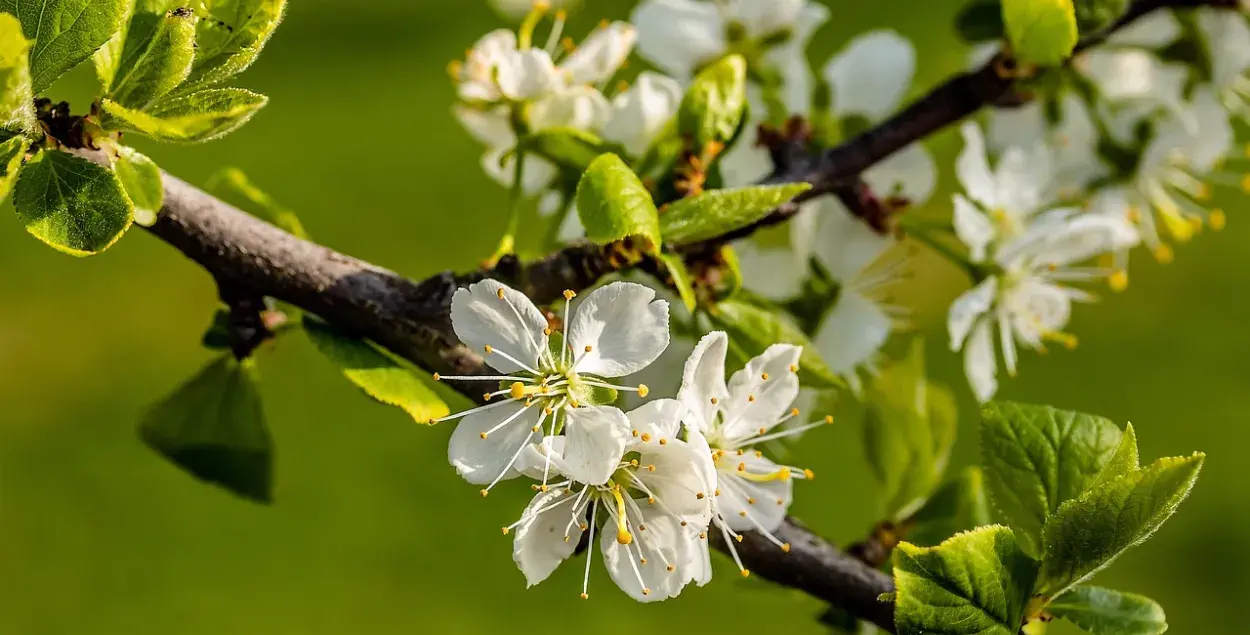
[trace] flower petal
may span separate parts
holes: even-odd
[[[844,284],[850,284],[896,242],[892,238],[879,234],[865,222],[854,216],[841,203],[833,203],[822,211],[817,223],[817,236],[815,242],[815,256],[835,280]]]
[[[656,500],[656,507],[681,518],[696,526],[706,525],[711,518],[712,510],[712,495],[716,486],[716,469],[711,456],[711,450],[701,434],[695,431],[685,441],[669,437],[663,445],[654,437],[647,441],[635,440],[629,447],[629,451],[638,452],[641,468],[636,471],[636,477]]]
[[[644,507],[638,511],[631,509],[627,512],[633,540],[628,544],[620,544],[611,523],[607,524],[599,542],[605,565],[614,582],[630,597],[640,602],[660,601],[677,596],[693,576],[677,567],[691,560],[690,543],[678,519],[651,508]],[[646,530],[635,530],[645,524]],[[667,570],[670,563],[675,570]]]
[[[630,424],[624,413],[615,407],[605,406],[583,406],[565,409],[566,423],[562,473],[574,481],[591,485],[601,485],[607,482],[618,467],[630,435]]]
[[[698,66],[723,54],[726,48],[724,20],[715,4],[693,0],[646,0],[633,10],[631,21],[638,29],[639,35],[637,43],[638,52],[663,71],[679,80],[689,79]]]
[[[588,84],[597,84],[609,80],[621,67],[629,56],[637,39],[637,29],[627,22],[615,21],[595,31],[561,62],[560,69],[569,85]]]
[[[834,112],[840,116],[859,115],[875,121],[893,113],[911,85],[916,67],[915,50],[910,41],[891,30],[876,30],[856,37],[825,66],[823,74],[833,89]]]
[[[450,438],[448,451],[449,461],[466,481],[475,484],[489,484],[504,472],[512,472],[503,478],[513,478],[517,476],[513,460],[521,449],[538,436],[530,430],[538,423],[542,408],[524,408],[519,402],[515,405],[503,405],[464,417],[457,425]],[[522,409],[526,411],[498,430],[490,431]],[[482,438],[489,431],[489,436]]]
[[[544,98],[534,103],[530,111],[530,125],[533,132],[551,128],[564,127],[582,130],[598,130],[611,118],[611,106],[600,91],[590,86],[575,86]]]
[[[853,289],[843,288],[832,310],[826,315],[817,332],[814,344],[831,370],[840,375],[849,375],[875,355],[889,338],[893,322],[881,307]]]
[[[724,155],[719,164],[722,177],[726,187],[743,187],[755,184],[773,172],[773,162],[767,149],[756,143],[760,121],[751,121],[746,126],[741,139]]]
[[[542,332],[547,326],[546,319],[534,304],[523,294],[494,280],[487,279],[457,290],[453,295],[450,314],[457,337],[467,346],[483,356],[490,366],[504,373],[513,373],[524,369],[499,355],[483,353],[487,346],[497,349],[523,363],[535,366],[545,346]]]
[[[568,328],[568,338],[578,359],[577,372],[608,377],[619,377],[641,370],[659,357],[669,343],[669,304],[663,300],[656,300],[654,290],[640,284],[617,281],[591,292],[577,308]]]
[[[969,332],[980,317],[988,312],[993,303],[997,289],[998,279],[991,275],[975,287],[961,295],[952,305],[948,315],[948,330],[951,340],[951,351],[957,351],[962,347]]]
[[[515,166],[516,154],[512,147],[499,147],[489,151],[482,157],[482,166],[485,173],[499,184],[510,189],[515,179]],[[549,186],[558,174],[557,168],[548,161],[537,156],[526,155],[521,187],[527,196],[534,196]]]
[[[1215,85],[1222,87],[1230,86],[1242,79],[1250,65],[1250,28],[1245,19],[1232,19],[1223,11],[1199,9],[1196,13],[1199,32],[1205,37],[1210,53],[1212,80]]]
[[[644,70],[627,91],[616,96],[612,101],[613,115],[602,130],[604,139],[619,142],[631,155],[642,155],[675,115],[682,98],[682,89],[676,81],[666,76]]]
[[[552,93],[562,86],[563,81],[549,54],[545,50],[534,48],[512,51],[501,57],[496,68],[496,81],[502,94],[511,99],[521,101],[531,100]]]
[[[484,111],[480,109],[457,104],[454,108],[454,114],[468,133],[481,143],[491,148],[511,147],[515,144],[516,138],[512,130],[507,111],[504,107],[494,108]]]
[[[1034,348],[1041,348],[1044,335],[1062,330],[1067,324],[1071,315],[1071,298],[1061,287],[1033,278],[1026,278],[1013,286],[1003,299],[1004,312],[1010,317],[1012,330],[1020,341]]]
[[[964,349],[965,363],[965,373],[975,395],[979,402],[983,403],[989,401],[997,391],[997,367],[992,336],[991,320],[981,320],[973,330]]]
[[[1047,149],[1040,139],[1026,148],[1022,147],[1008,148],[1000,159],[995,176],[997,192],[995,198],[1003,211],[1022,221],[1037,211],[1044,201],[1046,190],[1051,181],[1050,157]]]
[[[674,399],[656,399],[626,413],[631,431],[631,435],[637,431],[639,439],[642,434],[657,438],[676,439],[681,429],[682,422],[690,418],[685,407],[681,402]]]
[[[526,507],[521,518],[531,519],[516,527],[513,548],[513,559],[526,578],[527,586],[531,587],[543,581],[565,560],[571,557],[580,541],[582,532],[579,522],[570,523],[572,508],[576,497],[569,494],[565,488],[555,488],[536,495]]]
[[[1147,48],[1160,48],[1166,46],[1175,40],[1180,34],[1180,26],[1175,17],[1170,11],[1153,11],[1118,30],[1108,38],[1108,42],[1123,46],[1135,46]]]
[[[802,349],[797,346],[786,344],[774,344],[749,362],[729,379],[728,386],[729,394],[725,409],[725,422],[722,428],[722,436],[728,440],[742,440],[762,434],[773,428],[790,409],[799,392],[797,369]]]
[[[937,171],[933,158],[922,143],[916,142],[893,154],[864,172],[864,179],[878,195],[885,196],[895,195],[905,197],[912,205],[919,206],[926,202],[932,194],[936,186]]]
[[[1011,147],[1029,147],[1045,139],[1049,127],[1046,120],[1043,103],[1039,101],[1032,101],[1019,107],[991,109],[988,118],[987,143],[990,149],[1000,153]]]
[[[990,169],[984,139],[978,126],[971,122],[966,122],[960,128],[964,141],[964,147],[957,159],[956,168],[957,175],[965,190],[972,199],[988,208],[998,207],[997,192],[994,176]]]
[[[685,363],[681,387],[678,393],[678,398],[686,407],[704,434],[711,433],[717,415],[727,402],[729,393],[724,378],[728,338],[724,331],[714,331],[703,336]]]
[[[761,482],[752,481],[738,476],[738,470],[720,470],[719,488],[721,493],[716,499],[717,508],[729,528],[738,532],[758,529],[756,523],[766,531],[775,531],[782,523],[793,498],[793,479],[778,479]],[[772,474],[781,469],[779,465],[764,457],[749,452],[741,456],[727,456],[721,461],[737,461],[747,474]]]
[[[782,97],[788,114],[801,114],[809,111],[814,77],[806,54],[810,41],[816,30],[829,19],[829,10],[822,5],[804,0],[783,0],[782,4],[771,0],[760,2],[770,14],[769,19],[790,30],[790,36],[788,40],[767,50],[765,57],[766,62],[778,69],[782,82]],[[805,5],[796,11],[795,5]],[[795,11],[792,17],[790,11]]]
[[[983,262],[986,258],[988,246],[997,238],[998,231],[988,217],[979,209],[962,195],[957,193],[953,197],[954,208],[953,223],[955,231],[960,240],[969,248],[971,260],[975,263]]]
[[[734,243],[734,250],[738,259],[743,278],[743,285],[748,289],[766,298],[777,301],[784,301],[798,296],[802,291],[803,281],[807,271],[804,265],[796,260],[790,249],[770,249],[758,247],[754,242],[748,239]]]

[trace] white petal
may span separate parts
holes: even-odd
[[[726,51],[725,25],[717,7],[712,3],[693,0],[646,0],[633,10],[631,20],[638,28],[637,52],[662,70],[680,80],[691,77],[698,65],[717,58]]]
[[[727,439],[744,439],[762,434],[773,428],[790,409],[799,392],[799,380],[796,372],[802,350],[799,346],[785,344],[773,344],[762,353],[748,361],[744,368],[735,373],[728,382],[729,395],[725,409],[726,413],[722,434]]]
[[[802,11],[807,4],[807,0],[729,0],[723,4],[726,15],[741,24],[749,37],[758,38],[775,34],[784,29],[793,29]]]
[[[894,239],[879,234],[866,223],[855,217],[841,204],[830,204],[819,218],[815,250],[815,257],[828,271],[834,279],[844,284],[852,283],[862,272],[894,244]]]
[[[666,563],[677,565],[688,561],[690,544],[678,519],[644,505],[640,514],[631,510],[628,514],[631,529],[645,524],[646,530],[633,531],[633,541],[628,545],[619,544],[612,522],[605,526],[600,542],[605,565],[614,583],[633,599],[640,602],[655,602],[677,596],[691,578],[689,572],[680,570],[668,571]]]
[[[531,587],[545,580],[561,563],[572,555],[581,539],[580,523],[569,524],[574,502],[570,501],[552,509],[536,513],[567,498],[576,498],[563,488],[556,488],[536,495],[527,506],[522,517],[533,519],[516,527],[513,549],[513,559],[526,577],[527,585]]]
[[[818,197],[818,198],[802,203],[797,214],[787,224],[789,228],[789,238],[794,260],[802,269],[806,270],[814,251],[818,225],[826,210],[834,207],[831,202],[836,202],[836,198],[830,197]]]
[[[674,79],[655,73],[646,71],[641,73],[632,86],[625,92],[617,95],[612,101],[613,115],[603,129],[603,138],[621,143],[629,154],[641,155],[675,116],[682,97],[680,85]]]
[[[646,434],[650,437],[658,438],[675,439],[680,431],[682,422],[691,419],[685,407],[681,402],[674,399],[655,399],[627,413],[631,434],[636,431],[639,436]]]
[[[535,131],[559,127],[564,127],[592,131],[600,128],[611,118],[611,106],[601,92],[590,86],[576,86],[544,98],[534,103],[530,111],[530,127]]]
[[[1061,120],[1051,135],[1053,148],[1053,188],[1060,197],[1066,197],[1069,192],[1080,191],[1088,184],[1109,175],[1110,169],[1099,155],[1098,147],[1100,136],[1086,103],[1074,94],[1067,94],[1061,102]]]
[[[1017,370],[1017,353],[1013,328],[1010,319],[1010,313],[1008,308],[1005,304],[997,309],[997,319],[999,327],[1000,345],[1008,375],[1012,377],[1016,376]]]
[[[716,486],[716,469],[711,457],[711,451],[703,436],[695,430],[684,442],[675,438],[653,437],[644,443],[640,437],[635,438],[628,449],[632,452],[639,452],[639,462],[643,467],[636,471],[636,476],[657,500],[656,507],[665,511],[680,516],[694,526],[705,525],[711,518],[713,493]],[[660,438],[666,438],[664,445],[659,442]]]
[[[975,123],[967,122],[960,127],[964,142],[964,147],[957,159],[956,170],[959,180],[971,198],[988,208],[998,207],[997,190],[993,174],[990,169],[984,140],[979,127]]]
[[[971,259],[975,264],[984,261],[986,257],[988,247],[997,237],[998,233],[994,225],[984,213],[962,195],[957,193],[953,197],[954,208],[953,223],[956,234],[969,249]]]
[[[1004,310],[1011,318],[1011,323],[1016,336],[1023,342],[1035,348],[1041,347],[1043,335],[1062,330],[1068,323],[1071,313],[1071,299],[1061,287],[1032,278],[1026,278],[1013,286],[1003,299]]]
[[[728,527],[738,532],[757,529],[755,521],[767,531],[776,530],[783,522],[793,496],[793,479],[756,482],[739,477],[736,470],[721,470],[719,485],[722,494],[717,498],[716,504]],[[758,474],[776,473],[781,467],[766,458],[749,452],[741,456],[727,456],[721,460],[742,463],[748,472]],[[749,517],[743,516],[744,511]],[[748,499],[756,501],[751,503]]]
[[[910,41],[891,30],[876,30],[856,37],[826,65],[823,75],[833,89],[834,112],[841,116],[860,115],[875,121],[893,113],[912,84],[916,66],[915,51]]]
[[[1033,101],[1016,108],[999,108],[991,109],[988,116],[987,142],[990,149],[1000,153],[1011,147],[1030,147],[1046,138],[1048,127],[1044,112],[1044,107],[1041,101]]]
[[[1220,161],[1228,155],[1234,144],[1235,135],[1226,112],[1208,85],[1194,90],[1188,109],[1188,119],[1198,124],[1191,129],[1184,155],[1190,168],[1202,174],[1216,167]]]
[[[1174,15],[1169,11],[1153,11],[1114,33],[1108,41],[1115,44],[1125,46],[1136,46],[1148,48],[1161,48],[1173,42],[1180,34],[1180,27]]]
[[[1196,13],[1199,30],[1205,37],[1210,53],[1212,80],[1219,87],[1231,86],[1242,79],[1250,65],[1250,27],[1244,19],[1229,15],[1226,11],[1199,9]]]
[[[605,406],[584,406],[565,410],[566,420],[562,473],[574,481],[591,485],[600,485],[606,483],[618,467],[630,434],[630,424],[624,413],[615,407]]]
[[[504,478],[512,478],[517,476],[513,467],[513,458],[524,445],[530,443],[531,437],[538,438],[531,429],[536,425],[541,414],[541,408],[531,408],[503,427],[492,432],[484,440],[481,435],[491,430],[523,408],[519,402],[515,405],[505,405],[466,416],[457,425],[450,439],[448,451],[449,461],[463,478],[472,484],[489,484],[506,471],[510,473]]]
[[[723,157],[719,165],[726,187],[742,187],[754,184],[773,172],[773,164],[767,149],[755,143],[759,122],[753,121],[747,125],[741,139]]]
[[[464,127],[477,141],[491,148],[508,147],[515,145],[516,139],[511,127],[506,108],[496,108],[486,111],[458,104],[454,109],[454,114]]]
[[[997,289],[997,278],[992,276],[987,278],[975,287],[961,295],[952,305],[948,315],[948,330],[951,340],[951,351],[960,350],[969,332],[980,317],[988,312],[993,303]]]
[[[684,365],[682,384],[677,397],[684,404],[701,427],[704,433],[710,433],[717,413],[721,411],[728,398],[728,390],[724,379],[726,354],[728,345],[728,337],[724,331],[714,331],[702,337]]]
[[[989,401],[997,391],[997,367],[992,336],[992,328],[990,320],[981,320],[973,330],[964,351],[966,376],[978,401],[983,403]]]
[[[637,31],[634,26],[626,22],[616,21],[595,31],[566,58],[560,63],[560,68],[569,84],[597,84],[607,81],[619,70],[630,54],[637,39]]]
[[[548,53],[541,49],[531,48],[525,50],[510,52],[502,57],[497,66],[497,75],[496,80],[503,95],[509,98],[521,101],[530,100],[550,94],[562,86],[562,78]]]
[[[1045,191],[1050,182],[1050,171],[1049,152],[1040,140],[1027,148],[1014,147],[1007,150],[999,161],[995,177],[997,189],[996,199],[1004,212],[1022,220],[1036,212],[1044,201]]]
[[[865,180],[878,196],[886,196],[897,195],[906,198],[914,206],[923,205],[933,193],[937,180],[937,170],[932,157],[923,144],[918,142],[906,147],[866,170],[863,175]]]
[[[806,54],[811,38],[817,29],[829,19],[829,10],[822,5],[801,0],[798,4],[805,4],[793,19],[787,18],[782,21],[787,23],[786,28],[790,28],[791,36],[787,41],[768,50],[765,55],[766,61],[778,69],[782,79],[783,92],[782,97],[787,109],[787,114],[800,114],[808,112],[810,108],[814,77]],[[774,6],[772,14],[778,16],[783,13]],[[770,2],[764,4],[776,4]]]
[[[558,174],[557,168],[546,160],[534,155],[526,155],[522,178],[522,190],[528,196],[534,196],[549,186]],[[511,187],[515,179],[515,150],[510,147],[500,147],[487,152],[482,159],[483,170],[489,177],[505,187]]]
[[[1132,223],[1124,216],[1118,217],[1106,214],[1081,214],[1047,232],[1026,249],[1026,254],[1036,268],[1060,267],[1087,260],[1100,254],[1133,247],[1139,242],[1139,235]]]
[[[508,56],[517,53],[517,39],[515,33],[507,29],[497,29],[485,35],[470,49],[460,75],[459,95],[462,99],[470,101],[495,101],[501,96],[495,81],[495,70]]]
[[[1097,84],[1100,91],[1107,100],[1114,101],[1132,99],[1153,99],[1152,94],[1160,85],[1162,65],[1156,57],[1146,51],[1138,50],[1096,50],[1086,53],[1078,67]]]
[[[892,320],[877,304],[852,289],[843,288],[833,308],[823,320],[816,335],[814,344],[832,371],[840,375],[848,375],[873,357],[885,343],[891,332]]]
[[[545,346],[543,332],[547,325],[545,317],[525,295],[494,280],[487,279],[457,290],[453,296],[450,313],[455,332],[464,344],[483,357],[490,366],[503,373],[513,373],[523,369],[499,355],[485,353],[485,347],[490,345],[534,369]]]
[[[656,300],[654,290],[640,284],[624,282],[613,282],[592,292],[577,307],[568,329],[569,342],[578,358],[577,372],[609,377],[618,377],[642,370],[659,356],[669,343],[669,306],[665,300]]]
[[[743,283],[746,288],[768,299],[780,301],[796,297],[801,293],[804,279],[807,273],[806,267],[801,267],[790,250],[759,248],[752,240],[743,240],[734,244],[734,251],[738,259],[743,277]]]

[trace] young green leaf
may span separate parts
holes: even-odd
[[[572,128],[549,128],[529,135],[522,140],[518,149],[543,158],[555,165],[565,174],[580,176],[596,158],[606,153],[620,151],[618,147],[604,141],[592,133]]]
[[[34,41],[30,56],[30,72],[33,94],[41,93],[63,74],[88,58],[118,31],[129,0],[0,0],[0,12],[16,15],[20,21],[26,37]]]
[[[182,469],[201,480],[218,485],[236,494],[257,502],[270,503],[272,498],[273,447],[266,424],[253,365],[250,361],[238,362],[228,354],[208,366],[152,409],[140,423],[139,434],[144,443]]]
[[[1049,604],[1047,610],[1053,615],[1068,620],[1085,631],[1097,635],[1160,635],[1169,628],[1162,607],[1154,601],[1144,596],[1097,587],[1076,587],[1059,599]]]
[[[1090,34],[1099,32],[1112,24],[1126,13],[1130,4],[1130,0],[1074,0],[1074,6],[1078,29],[1081,34]]]
[[[1164,458],[1142,469],[1102,484],[1061,505],[1046,525],[1043,535],[1045,553],[1038,591],[1054,599],[1107,566],[1126,550],[1147,540],[1172,514],[1189,493],[1197,478],[1204,460],[1204,454],[1197,453],[1188,457]]]
[[[579,217],[586,230],[587,238],[598,244],[604,244],[632,237],[640,237],[649,243],[649,251],[658,253],[661,242],[658,214],[650,193],[631,169],[615,154],[605,154],[594,160],[583,175],[577,187],[576,202]]]
[[[1037,562],[1029,558],[1017,545],[1010,529],[1000,526],[988,526],[952,537],[937,547],[923,548],[904,542],[894,551],[894,572],[896,588],[895,623],[899,635],[938,633],[945,635],[1017,635],[1024,621],[1026,608],[1038,570]]]
[[[677,244],[693,243],[709,239],[752,224],[766,216],[773,210],[811,187],[806,183],[772,186],[756,186],[734,189],[709,191],[697,196],[678,200],[666,207],[660,218],[660,229],[665,240]]]
[[[450,410],[441,398],[420,378],[413,372],[379,351],[367,342],[344,335],[323,322],[305,318],[304,323],[305,329],[316,348],[341,370],[346,378],[372,398],[384,404],[396,406],[404,410],[418,423],[426,424],[449,414]]]
[[[107,99],[101,102],[104,113],[103,126],[109,130],[125,130],[145,135],[159,141],[180,142],[204,142],[224,136],[246,123],[255,113],[267,103],[267,97],[239,88],[212,88],[189,94],[159,100],[144,111],[133,110]]]
[[[1133,425],[1129,423],[1122,434],[1120,442],[1115,451],[1088,487],[1095,487],[1120,477],[1136,471],[1140,468],[1137,442]]]
[[[807,336],[795,325],[783,317],[780,309],[763,306],[761,302],[753,302],[740,293],[732,298],[718,302],[708,315],[716,328],[726,331],[730,339],[730,354],[743,364],[747,360],[760,354],[772,344],[785,343],[802,347],[799,375],[802,385],[812,388],[845,388],[845,382],[834,373],[823,360]]]
[[[703,148],[710,144],[726,144],[733,139],[745,115],[747,106],[746,89],[746,77],[747,65],[745,59],[738,55],[730,55],[703,69],[698,75],[684,96],[677,114],[677,126],[680,134],[694,141],[696,148]]]
[[[1022,546],[1032,554],[1040,555],[1042,529],[1047,520],[1061,504],[1084,492],[1115,453],[1122,436],[1119,428],[1108,419],[1049,407],[996,401],[983,407],[981,441],[982,458],[992,502],[1016,534]]]
[[[25,137],[14,136],[0,144],[0,201],[8,196],[22,167],[22,161],[29,143]]]
[[[22,26],[14,16],[7,14],[0,14],[0,130],[9,133],[34,134],[38,127],[34,106],[34,96],[32,91],[29,64],[29,52],[32,44],[23,35]]]
[[[934,491],[922,508],[905,521],[906,537],[910,543],[920,546],[936,545],[958,533],[990,524],[989,506],[984,487],[984,478],[981,470],[975,467],[969,467]]]
[[[18,215],[28,232],[55,249],[76,256],[95,254],[111,246],[129,227],[133,219],[133,206],[114,171],[61,151],[42,151],[29,161],[21,171],[14,193],[14,204]]]
[[[150,158],[127,146],[118,146],[118,158],[114,166],[114,171],[133,205],[133,213],[135,222],[143,226],[151,226],[156,220],[163,203],[164,192],[160,168]]]
[[[1071,54],[1078,40],[1077,25],[1073,0],[1003,0],[1002,14],[1007,34],[1016,58],[1020,62],[1048,66],[1060,64]]]
[[[255,61],[281,21],[287,0],[203,0],[202,4],[207,17],[198,23],[196,37],[197,52],[191,73],[184,85],[178,89],[178,94],[185,94],[226,80],[242,72]]]
[[[867,409],[864,422],[864,446],[871,468],[883,490],[886,518],[900,520],[917,509],[940,482],[955,439],[956,415],[953,395],[927,380],[923,338],[914,338],[908,356],[887,367],[876,378],[867,390]]]
[[[258,187],[239,169],[232,167],[226,167],[217,172],[206,185],[206,190],[216,195],[231,198],[237,197],[242,200],[241,208],[299,238],[308,238],[308,234],[295,213],[279,203]]]
[[[662,253],[660,257],[683,303],[689,311],[693,312],[697,305],[697,300],[689,272],[686,267],[684,259],[680,254],[668,253]]]
[[[192,10],[181,8],[161,14],[143,12],[137,14],[131,19],[122,51],[106,94],[110,100],[128,108],[144,110],[155,100],[167,94],[184,81],[190,73],[195,54],[195,32],[197,19]]]

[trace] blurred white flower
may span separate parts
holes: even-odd
[[[682,89],[676,81],[666,76],[647,71],[640,74],[633,85],[613,98],[611,115],[602,131],[604,138],[621,144],[629,154],[639,155],[644,152],[672,120],[676,114],[682,98]]]
[[[991,109],[988,118],[987,140],[990,151],[1001,154],[1011,147],[1031,147],[1040,142],[1048,149],[1051,169],[1050,188],[1058,198],[1075,198],[1090,184],[1109,175],[1111,170],[1098,154],[1099,132],[1087,104],[1075,94],[1067,93],[1058,101],[1059,119],[1054,122],[1048,121],[1045,104],[1035,100],[1018,108]]]
[[[1034,216],[1049,199],[1047,191],[1051,180],[1050,157],[1044,145],[1036,142],[1028,151],[1017,147],[1008,148],[998,162],[996,171],[991,169],[984,138],[976,123],[968,122],[960,126],[965,145],[956,162],[957,176],[967,195],[957,193],[953,196],[954,210],[953,222],[956,233],[968,248],[972,262],[981,262],[993,255],[990,248],[1002,245],[1023,234]]]
[[[1244,16],[1232,15],[1226,10],[1198,9],[1195,13],[1199,33],[1204,40],[1211,65],[1211,82],[1215,88],[1217,98],[1223,107],[1232,115],[1240,118],[1244,121],[1250,121],[1250,36],[1250,26]]]
[[[513,20],[518,20],[533,12],[536,8],[551,9],[564,9],[579,4],[579,0],[489,0],[489,4],[504,17]]]

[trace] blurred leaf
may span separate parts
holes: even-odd
[[[683,303],[689,311],[693,312],[697,305],[697,300],[689,272],[686,267],[684,259],[680,254],[668,253],[662,253],[660,257]]]
[[[141,12],[134,15],[129,24],[122,51],[106,87],[106,96],[114,102],[128,108],[143,110],[155,100],[167,94],[184,81],[190,73],[195,54],[195,33],[197,18],[190,9],[181,9],[160,13]]]
[[[14,202],[18,215],[28,232],[55,249],[76,256],[91,255],[107,249],[129,228],[132,220],[132,205],[115,173],[90,161],[59,151],[41,151],[21,169],[14,193]]]
[[[904,542],[894,552],[894,571],[896,587],[895,623],[899,635],[919,635],[925,633],[940,633],[944,635],[1017,635],[1024,620],[1026,608],[1038,570],[1038,563],[1027,556],[1017,545],[1010,529],[1000,526],[989,526],[954,536],[937,547],[923,548]]]
[[[236,195],[244,201],[243,209],[297,237],[307,239],[308,235],[302,224],[295,213],[280,204],[258,187],[239,168],[227,167],[218,171],[206,184],[206,190],[218,196]]]
[[[845,383],[830,370],[806,335],[795,325],[782,316],[780,309],[764,306],[760,303],[752,303],[741,293],[733,298],[718,302],[708,314],[716,328],[726,331],[730,339],[729,353],[740,363],[760,354],[772,344],[785,343],[802,347],[799,374],[800,381],[808,388],[845,388]]]
[[[518,151],[539,156],[556,165],[562,173],[579,176],[584,173],[594,160],[605,153],[618,152],[620,147],[606,142],[592,133],[572,128],[548,128],[524,137],[518,147]]]
[[[29,144],[25,137],[15,136],[0,144],[0,201],[8,196],[22,167],[22,161]]]
[[[1162,607],[1148,597],[1097,587],[1077,587],[1049,605],[1047,610],[1052,614],[1072,622],[1088,633],[1096,635],[1161,635],[1168,627]]]
[[[593,161],[582,177],[576,192],[577,209],[588,239],[598,244],[604,244],[632,237],[641,237],[649,243],[649,252],[658,253],[661,242],[658,214],[650,193],[630,168],[615,154],[604,154]]]
[[[281,21],[287,0],[201,0],[207,17],[199,21],[196,31],[196,56],[189,79],[177,92],[183,95],[204,87],[224,81],[242,72],[256,60]]]
[[[910,543],[920,546],[935,545],[958,533],[990,524],[989,508],[984,486],[984,478],[981,470],[975,467],[969,467],[934,491],[922,508],[907,520],[909,527],[905,533]]]
[[[1042,530],[1048,518],[1066,501],[1077,497],[1090,485],[1103,467],[1114,455],[1121,439],[1120,429],[1108,419],[1049,407],[995,401],[982,407],[981,452],[991,497],[996,508],[1015,532],[1022,546],[1032,554],[1040,555]]]
[[[142,421],[139,431],[144,443],[193,476],[257,502],[269,503],[272,499],[273,448],[266,424],[253,366],[250,361],[238,362],[228,355],[212,363],[156,406]]]
[[[1052,66],[1060,64],[1071,54],[1078,40],[1078,34],[1073,0],[1003,0],[1002,15],[1013,53],[1018,61],[1043,66]]]
[[[1075,15],[1079,31],[1082,35],[1096,33],[1101,31],[1115,22],[1127,12],[1131,0],[1074,0]]]
[[[710,144],[727,144],[733,139],[744,119],[747,106],[746,89],[746,77],[747,65],[745,59],[738,55],[730,55],[703,69],[696,77],[684,96],[679,108],[676,121],[679,133],[693,141],[698,150]]]
[[[27,17],[21,24],[27,38],[35,41],[30,57],[32,93],[41,93],[63,74],[88,58],[119,29],[129,0],[0,0],[0,12]]]
[[[426,383],[411,370],[401,365],[365,341],[344,335],[323,322],[305,318],[304,323],[305,329],[316,348],[341,370],[346,378],[372,398],[384,404],[396,406],[404,410],[418,423],[427,424],[450,413],[448,406]]]
[[[904,518],[920,507],[940,482],[955,438],[956,412],[953,394],[927,380],[923,338],[913,338],[908,356],[888,366],[873,381],[866,393],[867,407],[864,424],[864,443],[866,455],[875,477],[883,487],[884,515],[893,520]]]
[[[231,350],[230,331],[231,327],[229,310],[224,309],[217,309],[208,328],[203,335],[201,342],[204,347],[213,350],[220,350],[227,351]]]
[[[108,99],[101,101],[104,114],[103,125],[106,129],[131,131],[148,136],[159,141],[184,142],[204,142],[223,136],[242,126],[261,108],[267,103],[267,97],[239,88],[212,88],[176,97],[161,99],[143,112],[127,108]]]
[[[23,34],[21,23],[10,14],[0,14],[0,130],[34,136],[39,127],[36,117],[29,65],[29,53],[32,45]]]
[[[964,6],[956,16],[955,25],[956,32],[963,41],[970,44],[974,44],[1001,39],[1005,32],[1005,26],[1003,20],[1003,9],[1001,0],[974,0]]]
[[[118,158],[114,166],[114,171],[133,204],[135,222],[143,226],[149,226],[154,223],[163,204],[164,193],[161,172],[159,168],[151,159],[128,146],[118,146]]]
[[[686,244],[700,242],[752,224],[766,216],[773,210],[811,187],[805,183],[774,186],[756,186],[734,189],[709,191],[697,196],[678,200],[666,207],[660,218],[661,233],[666,241],[679,244]]]
[[[1163,458],[1142,469],[1102,484],[1061,505],[1046,525],[1043,536],[1045,552],[1038,591],[1054,599],[1107,566],[1126,550],[1147,540],[1172,514],[1189,493],[1198,476],[1205,457],[1201,452],[1187,457]]]

